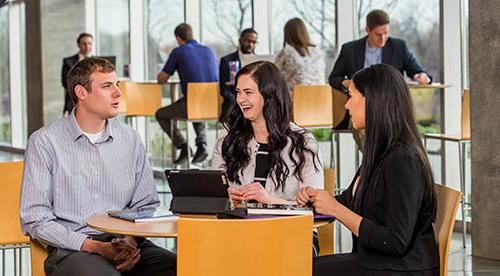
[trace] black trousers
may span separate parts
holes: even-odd
[[[178,100],[170,105],[161,108],[156,111],[155,116],[162,129],[164,130],[171,139],[173,144],[177,149],[187,142],[175,124],[173,126],[173,133],[171,133],[171,127],[172,121],[176,118],[187,118],[187,106],[186,99],[187,98],[183,97]],[[203,144],[207,144],[206,137],[205,124],[202,122],[192,122],[193,126],[196,133],[196,145]]]
[[[335,254],[326,256],[316,257],[313,260],[313,276],[341,275],[356,276],[439,276],[439,268],[431,270],[421,271],[389,271],[371,270],[360,267],[358,263],[356,254]]]
[[[121,273],[116,270],[113,264],[100,255],[86,252],[81,252],[58,248],[49,247],[49,254],[45,262],[45,272],[47,276],[63,276],[67,275],[84,276],[121,276],[119,275],[130,276],[140,275],[157,276],[176,275],[176,254],[157,246],[149,240],[146,240],[138,246],[141,250],[141,258],[131,270]],[[116,236],[107,234],[97,236],[96,240],[109,241]]]

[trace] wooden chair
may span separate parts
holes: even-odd
[[[293,121],[299,126],[305,128],[333,128],[333,111],[332,90],[329,85],[295,85],[293,92],[293,106],[292,104]],[[333,140],[331,140],[330,167],[333,167]]]
[[[463,245],[464,249],[466,246],[466,214],[465,216],[467,202],[466,197],[467,196],[465,184],[465,172],[466,150],[466,145],[470,143],[471,139],[470,126],[470,94],[468,89],[465,89],[462,97],[461,126],[461,134],[452,134],[432,133],[424,134],[424,147],[427,148],[427,139],[435,139],[443,141],[453,142],[457,143],[459,152],[460,180],[460,189],[462,194],[461,207],[461,211],[463,227],[462,235]]]
[[[187,118],[175,118],[178,120],[183,120],[193,122],[206,121],[213,120],[218,121],[221,108],[222,100],[220,93],[219,82],[189,82],[187,88]],[[190,168],[191,158],[191,153],[188,149],[188,168]],[[186,126],[186,140],[189,144],[189,132]],[[217,134],[217,127],[216,129],[216,136]]]
[[[332,90],[329,85],[295,85],[293,92],[293,119],[296,124],[301,127],[333,127],[333,109]]]
[[[125,81],[123,91],[120,86],[122,93],[122,97],[126,99],[126,116],[154,116],[156,112],[161,106],[162,90],[161,86],[155,83],[141,83],[129,81]]]
[[[126,116],[127,110],[127,96],[126,83],[131,81],[125,80],[121,80],[119,83],[118,88],[120,89],[121,93],[120,101],[119,112],[121,114],[125,114]]]
[[[434,186],[437,196],[437,212],[434,227],[435,235],[439,250],[440,266],[440,276],[447,276],[448,264],[448,255],[451,242],[452,234],[455,222],[455,218],[462,193],[439,184],[435,184]]]
[[[319,256],[330,255],[334,253],[334,222],[327,225],[317,229],[318,233],[318,238],[320,247],[320,251]],[[329,192],[330,194],[334,195],[335,191],[335,169],[331,168],[326,168],[328,169],[324,169],[324,186],[325,190]]]
[[[250,276],[269,275],[280,276],[306,276],[312,274],[312,252],[311,248],[313,220],[313,216],[293,216],[278,218],[241,220],[225,220],[180,218],[178,224],[178,238],[177,275],[181,276],[202,275],[210,276],[214,275],[221,276],[229,275]]]
[[[37,241],[30,239],[31,251],[31,264],[32,276],[45,276],[44,265],[45,259],[47,258],[48,254],[47,250],[39,243]]]
[[[23,234],[20,223],[20,194],[24,162],[20,161],[15,162],[6,162],[0,163],[0,171],[1,181],[0,188],[2,192],[0,194],[0,220],[2,224],[0,234],[0,250],[14,250],[15,255],[22,254],[22,248],[28,248],[29,238]],[[14,256],[14,268],[17,269],[22,270],[21,263],[17,263],[18,259]],[[5,260],[4,258],[3,263],[4,275],[5,273]]]

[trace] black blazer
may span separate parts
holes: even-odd
[[[61,74],[61,83],[65,90],[65,99],[63,113],[67,112],[70,113],[74,106],[74,105],[67,91],[67,82],[66,78],[71,68],[79,61],[79,57],[78,54],[72,56],[64,58],[63,60],[63,64]]]
[[[219,77],[220,91],[221,95],[225,98],[231,93],[232,93],[232,87],[226,85],[226,82],[229,82],[230,78],[229,77],[229,62],[234,61],[238,61],[241,67],[241,62],[239,58],[238,51],[236,51],[221,58],[219,68]]]
[[[359,194],[362,201],[360,210],[354,211],[363,217],[359,230],[359,237],[353,236],[353,253],[357,253],[359,265],[364,268],[373,270],[416,271],[435,269],[439,267],[439,256],[432,225],[433,215],[429,204],[430,196],[424,193],[423,170],[416,153],[402,146],[396,146],[384,159],[379,166],[378,172]],[[355,210],[352,192],[358,173],[349,188],[335,198],[342,204],[350,209]]]
[[[346,43],[342,46],[339,56],[329,77],[329,82],[332,87],[342,91],[347,92],[346,88],[342,84],[343,79],[351,79],[353,75],[364,67],[365,57],[366,41],[367,37],[366,36],[360,39]],[[426,72],[409,49],[405,41],[400,39],[390,37],[382,49],[382,63],[389,64],[397,68],[401,73],[405,72],[411,78],[418,73],[425,72],[429,77],[432,83],[432,76]]]

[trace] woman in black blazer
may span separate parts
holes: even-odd
[[[313,264],[313,275],[439,275],[439,257],[432,224],[436,210],[436,197],[433,188],[433,175],[416,126],[409,89],[401,73],[389,65],[379,64],[371,66],[356,73],[349,88],[350,98],[346,105],[352,118],[353,126],[357,129],[366,129],[366,139],[362,164],[348,189],[334,198],[327,191],[308,188],[303,188],[296,199],[299,205],[312,204],[318,213],[334,216],[353,233],[353,249],[351,254],[338,254],[315,258]]]

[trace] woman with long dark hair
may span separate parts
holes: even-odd
[[[325,69],[324,54],[322,50],[311,42],[305,23],[299,18],[292,18],[284,25],[284,42],[283,47],[277,55],[274,62],[283,74],[290,90],[299,84],[312,85],[325,84]]]
[[[318,147],[314,136],[305,130],[300,128],[291,122],[291,100],[286,82],[276,66],[269,62],[256,62],[246,66],[240,70],[236,76],[235,86],[237,104],[229,113],[227,122],[228,130],[220,135],[216,143],[212,161],[212,168],[224,170],[230,183],[230,196],[235,204],[245,201],[253,200],[262,203],[282,203],[295,204],[295,198],[300,188],[307,186],[318,188],[323,188],[323,170],[318,154]]]
[[[296,200],[301,206],[311,202],[318,213],[334,216],[353,233],[353,250],[351,254],[339,254],[315,258],[313,268],[313,275],[329,275],[333,273],[341,275],[439,275],[439,258],[432,224],[436,214],[436,196],[433,188],[434,182],[432,172],[417,129],[409,89],[401,73],[389,65],[377,64],[364,69],[355,74],[349,87],[350,100],[345,104],[352,118],[354,128],[367,130],[362,164],[348,189],[338,196],[333,197],[325,191],[308,188],[302,188]]]

